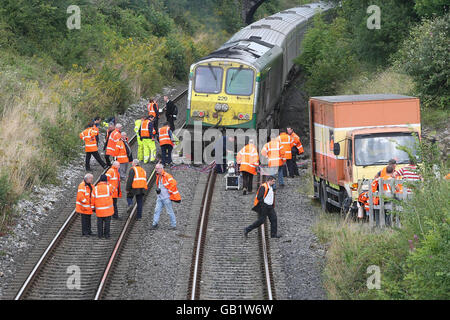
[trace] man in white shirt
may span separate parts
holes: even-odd
[[[244,229],[244,234],[247,239],[248,233],[252,230],[257,228],[264,223],[267,217],[269,218],[271,225],[271,238],[280,238],[281,236],[277,234],[277,216],[274,210],[274,192],[272,187],[275,183],[275,179],[273,176],[269,176],[266,182],[260,186],[254,201],[254,206],[252,210],[258,212],[258,218],[253,224],[249,226]]]

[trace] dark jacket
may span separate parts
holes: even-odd
[[[105,141],[103,149],[104,151],[106,150],[109,138],[110,135],[112,131],[115,131],[113,130],[107,130],[105,138]]]
[[[128,141],[123,141],[126,149],[127,155],[129,162],[132,162],[133,160],[133,156],[132,151],[129,145]]]
[[[261,213],[261,208],[264,202],[264,199],[265,189],[262,184],[258,189],[257,194],[256,196],[258,200],[258,204],[252,208],[252,210],[258,213]]]
[[[127,198],[131,198],[136,195],[144,194],[146,190],[147,189],[141,188],[137,189],[133,189],[132,186],[135,174],[133,169],[130,169],[129,172],[126,187],[127,194]]]
[[[175,105],[173,101],[172,100],[168,100],[166,104],[166,118],[172,117],[174,114],[175,109]]]

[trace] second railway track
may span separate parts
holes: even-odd
[[[265,224],[260,227],[258,231],[251,235],[248,239],[244,239],[243,228],[253,222],[255,218],[254,214],[249,214],[246,209],[253,200],[254,195],[245,197],[233,192],[224,192],[222,185],[216,183],[217,175],[212,171],[209,175],[207,184],[205,188],[192,258],[191,270],[187,298],[193,300],[202,300],[217,299],[224,300],[233,299],[270,300],[275,299],[275,289],[272,275],[269,243]]]

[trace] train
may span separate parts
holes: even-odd
[[[186,126],[190,127],[196,123],[201,123],[204,127],[239,128],[245,129],[274,128],[277,124],[277,109],[285,84],[294,68],[294,59],[300,55],[302,40],[315,14],[329,10],[333,6],[320,2],[301,6],[282,11],[246,26],[235,34],[224,44],[219,48],[190,66]]]

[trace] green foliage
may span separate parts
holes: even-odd
[[[410,26],[412,22],[416,21],[415,13],[413,9],[414,3],[408,0],[347,0],[342,2],[342,6],[339,10],[339,15],[345,19],[346,23],[346,27],[352,40],[352,46],[353,50],[357,55],[358,59],[376,65],[387,65],[389,56],[397,50],[398,46],[407,34]],[[367,8],[371,5],[377,5],[380,9],[380,29],[367,29],[367,21],[372,13],[367,13]]]
[[[43,135],[45,144],[53,155],[55,162],[60,161],[66,161],[68,160],[79,152],[78,146],[80,145],[79,142],[78,132],[79,124],[75,125],[64,117],[58,116],[53,124],[49,119],[45,121],[43,125]],[[41,174],[41,180],[46,180],[48,177],[48,173],[44,169]],[[42,165],[38,166],[42,168]]]
[[[7,173],[2,171],[1,173],[0,171],[0,219],[4,220],[3,215],[7,214],[5,212],[10,210],[12,205],[14,204],[17,198],[17,197],[14,193],[11,185],[9,181],[9,178]],[[2,226],[0,224],[0,231]]]
[[[317,15],[314,19],[314,26],[306,35],[302,43],[302,54],[296,59],[296,63],[303,67],[308,75],[306,86],[309,95],[331,95],[335,94],[340,83],[354,73],[357,67],[357,62],[351,51],[350,41],[345,32],[345,21],[341,18],[334,20],[332,24],[326,24],[321,16]]]
[[[415,9],[418,14],[417,15],[430,17],[434,15],[442,15],[448,12],[449,5],[447,0],[415,0]]]
[[[424,21],[419,25],[415,27],[411,30],[410,37],[405,40],[398,54],[397,63],[401,68],[415,80],[416,88],[417,92],[420,96],[422,101],[425,105],[434,107],[447,108],[450,103],[450,89],[448,81],[450,77],[450,53],[448,49],[448,41],[450,34],[450,13],[444,16]]]
[[[398,213],[403,227],[399,229],[388,229],[376,231],[369,230],[367,225],[351,224],[335,221],[329,217],[323,217],[314,230],[321,241],[330,245],[327,256],[327,261],[324,272],[325,286],[331,299],[450,299],[450,273],[448,267],[450,256],[450,203],[449,199],[450,185],[448,181],[442,178],[447,171],[439,156],[439,151],[436,145],[423,141],[419,145],[419,156],[423,160],[419,167],[423,181],[414,186],[407,182],[403,184],[413,189],[413,198],[402,203],[403,211]],[[369,276],[366,272],[369,265],[379,266],[381,273],[381,288],[377,290],[369,290],[365,284]]]

